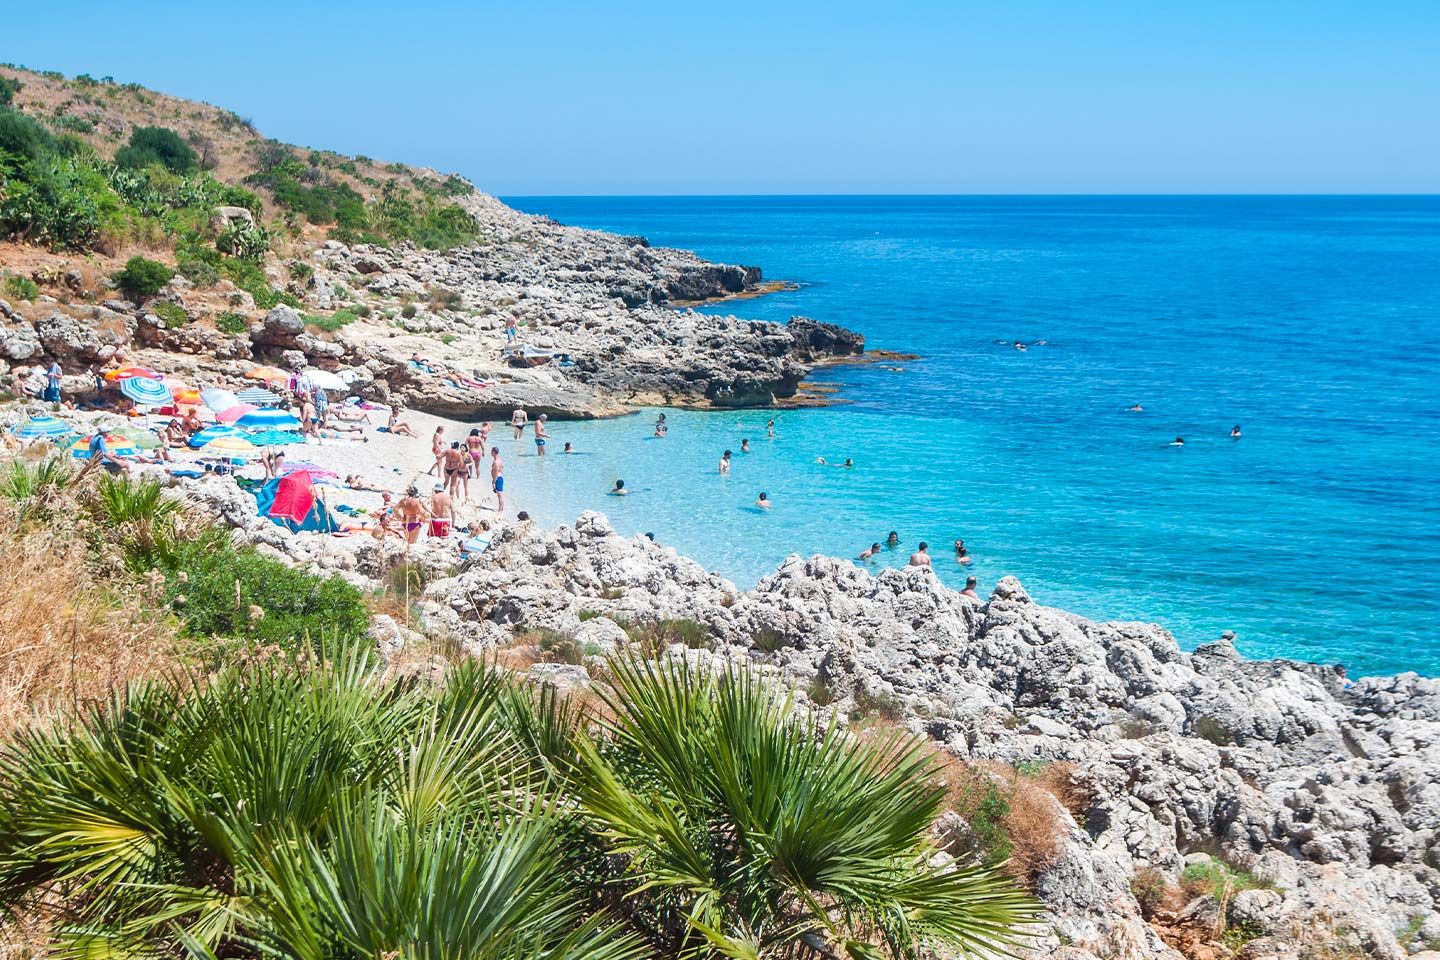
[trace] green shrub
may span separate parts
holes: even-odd
[[[8,274],[4,276],[3,289],[9,295],[21,300],[32,301],[38,298],[40,290],[37,284],[29,278],[16,274]]]
[[[1192,732],[1194,736],[1218,746],[1226,746],[1234,743],[1234,733],[1216,719],[1206,716],[1202,716],[1195,721]]]
[[[115,161],[118,166],[129,169],[137,169],[157,164],[174,173],[187,174],[195,172],[198,168],[198,158],[194,151],[175,130],[163,127],[135,127],[131,133],[128,144],[116,152]]]
[[[188,314],[179,304],[168,301],[158,301],[151,305],[151,311],[162,320],[168,329],[177,329],[183,327],[189,320]]]
[[[323,644],[329,651],[365,645],[370,618],[359,590],[339,577],[324,577],[287,566],[248,547],[233,547],[224,531],[214,531],[180,546],[166,583],[166,598],[192,637],[232,636],[289,649],[300,643]]]
[[[270,248],[270,237],[264,227],[252,222],[237,219],[224,229],[216,239],[216,249],[237,258],[259,260]]]
[[[1212,857],[1207,860],[1187,865],[1181,873],[1181,886],[1189,896],[1209,896],[1219,900],[1225,900],[1244,890],[1257,889],[1271,889],[1274,885],[1258,878],[1247,871],[1234,867],[1219,859]]]
[[[23,87],[23,83],[17,79],[0,76],[0,107],[9,107],[13,101],[14,97]]]
[[[8,153],[20,158],[36,159],[54,153],[56,139],[43,126],[29,116],[10,109],[0,108],[0,154]]]
[[[307,282],[313,274],[313,267],[309,264],[302,261],[297,261],[289,265],[289,274],[292,280],[299,282]]]
[[[138,303],[155,296],[174,275],[172,270],[164,264],[137,255],[129,259],[124,268],[112,277],[119,289],[132,300]]]
[[[785,645],[786,639],[784,635],[778,631],[767,629],[761,629],[754,634],[751,639],[751,647],[768,653],[777,651]]]
[[[415,317],[418,311],[417,307],[412,303],[406,303],[401,310],[401,315],[405,318],[409,319]]]
[[[222,332],[234,335],[246,332],[250,326],[246,316],[233,312],[227,311],[218,315],[215,320],[215,327]]]
[[[357,319],[356,314],[349,310],[340,310],[328,316],[316,315],[310,315],[306,317],[306,326],[313,330],[323,332],[334,332],[351,323]]]
[[[709,627],[702,623],[688,619],[664,619],[664,620],[625,625],[626,633],[643,654],[649,656],[657,655],[672,645],[677,643],[691,649],[713,649],[714,637]]]

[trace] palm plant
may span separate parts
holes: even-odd
[[[90,502],[92,515],[102,526],[102,533],[117,542],[128,566],[133,570],[143,570],[168,562],[173,556],[176,543],[176,523],[182,512],[181,502],[168,495],[158,480],[135,480],[122,476],[103,474],[95,486]]]
[[[11,461],[0,475],[0,496],[15,503],[17,522],[23,525],[32,520],[43,521],[49,517],[56,497],[67,489],[74,480],[75,472],[66,461],[58,457],[50,457],[33,465],[19,460]]]
[[[311,668],[287,664],[231,669],[206,682],[175,678],[133,689],[105,708],[88,713],[69,732],[58,728],[24,733],[0,757],[0,903],[20,908],[44,892],[60,892],[65,905],[54,946],[57,956],[224,956],[270,952],[301,958],[412,956],[629,960],[636,944],[593,910],[566,874],[553,872],[557,842],[553,816],[543,813],[543,781],[504,724],[511,685],[488,667],[472,667],[443,693],[383,679],[363,657],[353,655],[337,664]]]
[[[613,691],[605,696],[612,716],[597,739],[583,741],[574,775],[577,795],[644,898],[630,913],[661,952],[688,957],[848,956],[860,960],[885,956],[913,957],[923,947],[944,947],[980,957],[1008,951],[1039,907],[992,867],[942,868],[932,865],[927,830],[940,811],[944,792],[928,755],[917,741],[901,732],[875,741],[854,737],[796,713],[746,671],[713,672],[671,661],[615,661]]]

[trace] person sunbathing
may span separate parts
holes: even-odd
[[[418,436],[411,426],[399,419],[401,409],[398,404],[391,407],[387,424],[387,432],[393,435],[403,435],[413,437]]]
[[[350,474],[345,479],[345,484],[347,488],[361,492],[373,492],[387,494],[390,492],[383,488],[372,484],[362,476],[357,474]]]

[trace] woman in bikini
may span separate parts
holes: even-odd
[[[447,490],[453,498],[459,496],[462,483],[465,489],[465,499],[468,499],[468,457],[462,449],[459,441],[455,441],[443,454],[443,475]]]
[[[443,464],[445,447],[443,426],[438,426],[432,436],[432,456],[436,459],[426,474],[439,476]]]
[[[407,543],[415,544],[424,525],[424,507],[418,496],[418,489],[412,486],[407,489],[405,496],[398,501],[395,507],[395,513],[401,522]]]
[[[465,443],[468,451],[469,463],[469,476],[479,478],[481,471],[481,462],[483,458],[485,449],[485,438],[480,429],[472,429],[466,439]]]

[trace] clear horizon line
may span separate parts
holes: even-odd
[[[1440,199],[1440,192],[1238,192],[1191,192],[1084,193],[1080,192],[1038,193],[1012,192],[966,193],[902,192],[876,193],[745,193],[740,192],[696,193],[535,193],[495,192],[490,195],[500,198],[652,198],[656,199],[687,198],[977,198],[985,199],[996,198],[1178,198],[1237,198],[1384,199]]]

